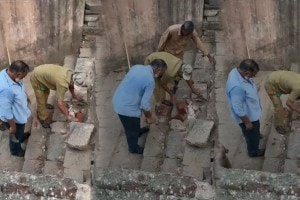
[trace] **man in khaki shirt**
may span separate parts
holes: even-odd
[[[300,113],[300,108],[296,106],[295,101],[300,98],[300,74],[295,72],[289,71],[274,71],[269,75],[267,80],[265,84],[265,88],[273,104],[274,108],[275,127],[279,134],[283,134],[287,133],[288,129],[284,122],[284,117],[288,115],[284,113],[284,109],[280,97],[283,94],[289,94],[286,104],[289,109],[296,112]]]
[[[170,96],[172,100],[174,97],[173,91],[168,87],[168,83],[170,83],[174,82],[176,77],[182,78],[186,81],[190,88],[193,93],[200,96],[201,95],[199,91],[193,86],[193,82],[191,78],[191,74],[193,70],[192,66],[188,64],[184,64],[181,59],[178,58],[167,52],[155,52],[146,57],[145,62],[146,65],[151,63],[152,61],[156,59],[160,59],[164,61],[167,65],[167,69],[166,71],[160,79],[156,80],[156,82],[154,92],[155,101],[159,104],[164,100],[165,100],[165,92],[167,92]]]
[[[201,41],[197,33],[194,29],[194,25],[192,21],[186,21],[182,24],[170,25],[161,37],[158,47],[158,51],[163,51],[168,52],[173,55],[181,59],[183,59],[183,54],[187,47],[189,41],[192,40],[193,42],[203,55],[203,56],[207,56],[209,60],[212,64],[215,64],[215,59],[210,55],[205,47]]]
[[[47,104],[48,95],[49,97],[50,90],[55,90],[57,98],[57,104],[61,112],[66,116],[68,120],[73,121],[78,121],[68,113],[68,109],[64,101],[64,95],[69,89],[74,99],[79,99],[81,98],[74,93],[74,83],[72,79],[72,72],[70,69],[62,67],[58,65],[50,64],[45,64],[39,66],[34,69],[32,73],[30,78],[32,87],[33,87],[36,96],[37,108],[37,116],[41,123],[44,128],[50,128],[48,116],[47,108],[53,109],[53,105]]]

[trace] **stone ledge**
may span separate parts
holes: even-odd
[[[62,179],[50,176],[36,176],[23,173],[13,172],[0,172],[0,187],[2,196],[7,196],[12,197],[8,199],[28,199],[29,196],[31,200],[32,199],[46,199],[50,198],[61,199],[72,199],[76,200],[83,199],[81,200],[90,199],[90,186],[83,184],[79,184],[75,181],[70,179]]]

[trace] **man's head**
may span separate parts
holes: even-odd
[[[153,69],[154,75],[154,77],[161,77],[163,75],[167,68],[167,64],[161,59],[156,59],[154,60],[150,63],[150,64]]]
[[[28,74],[29,70],[29,66],[24,62],[20,60],[12,62],[8,69],[9,76],[16,82],[20,81],[21,80]]]
[[[194,23],[191,21],[186,21],[182,24],[181,29],[181,34],[184,36],[186,36],[190,34],[194,31]]]
[[[190,80],[192,74],[193,68],[190,64],[184,64],[186,63],[182,64],[182,76],[184,80]]]
[[[238,70],[243,77],[247,80],[249,80],[249,78],[255,77],[259,70],[259,66],[258,65],[254,60],[250,59],[246,59],[242,61],[238,67]]]

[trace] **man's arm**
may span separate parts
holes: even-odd
[[[295,105],[295,101],[289,98],[288,97],[286,104],[290,109],[295,111],[299,113],[300,113],[300,108]]]
[[[69,90],[72,96],[72,98],[77,99],[75,100],[80,100],[81,98],[79,95],[75,94],[74,83],[75,82],[71,82],[71,84],[69,86]]]
[[[158,51],[163,51],[166,45],[166,43],[170,36],[170,29],[168,28],[163,34],[160,39],[158,47]]]
[[[153,82],[145,87],[145,90],[141,100],[141,105],[140,107],[143,112],[144,116],[145,115],[147,122],[148,123],[150,124],[155,122],[155,120],[153,118],[150,109],[151,111],[151,96],[152,96],[155,85]]]

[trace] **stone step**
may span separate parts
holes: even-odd
[[[85,4],[87,5],[85,5],[86,9],[87,9],[91,11],[99,11],[101,8],[101,1],[95,0],[86,0]]]
[[[165,135],[160,128],[156,125],[152,125],[148,134],[147,135],[146,143],[145,144],[143,156],[146,157],[159,157],[163,156],[164,152],[165,144]]]
[[[47,160],[50,161],[57,161],[62,162],[64,161],[64,157],[66,148],[65,139],[66,141],[66,136],[64,136],[58,133],[54,134],[51,134],[49,138],[47,154]]]
[[[104,32],[104,28],[102,27],[92,27],[85,25],[83,27],[83,33],[81,34],[86,35],[100,35]]]
[[[202,29],[205,30],[214,30],[218,31],[223,29],[222,26],[221,22],[220,21],[218,22],[204,22],[203,25]]]
[[[219,9],[205,9],[204,12],[204,16],[207,17],[213,17],[218,15],[220,11]]]
[[[300,130],[296,130],[298,131],[291,132],[289,135],[288,143],[287,148],[287,158],[292,159],[300,159]]]
[[[84,17],[84,21],[87,22],[95,22],[99,20],[99,15],[85,15]]]

